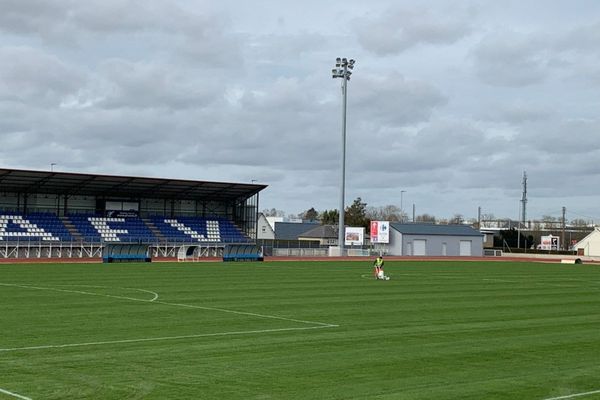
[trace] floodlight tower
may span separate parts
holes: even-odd
[[[341,58],[337,57],[335,67],[332,71],[332,78],[342,78],[342,97],[343,101],[342,114],[342,148],[341,171],[340,194],[339,219],[338,244],[340,251],[340,256],[344,256],[344,232],[345,224],[344,220],[345,206],[345,172],[346,150],[346,121],[347,99],[347,83],[350,79],[355,62],[353,59]]]

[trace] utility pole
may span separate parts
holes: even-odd
[[[407,190],[402,190],[400,191],[401,199],[400,205],[401,217],[401,221],[403,224],[404,220],[403,201],[403,193],[407,192],[405,191]]]
[[[412,222],[415,223],[415,212],[416,210],[415,205],[413,202],[412,209]]]
[[[479,205],[478,210],[478,218],[477,229],[481,229],[481,208]]]
[[[562,208],[562,239],[561,237],[562,245],[562,249],[565,250],[568,248],[565,245],[565,235],[566,221],[565,216],[566,218],[566,208],[564,205]]]

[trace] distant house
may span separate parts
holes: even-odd
[[[303,241],[310,241],[318,243],[321,246],[337,246],[338,240],[338,231],[337,226],[329,225],[320,225],[299,235],[298,240]]]
[[[391,255],[436,256],[483,256],[483,239],[484,235],[477,230],[467,225],[451,225],[392,223],[390,225],[390,242],[387,247],[387,253]]]
[[[593,256],[595,257],[600,256],[600,228],[596,227],[593,231],[573,246],[577,251],[577,255],[588,256]]]
[[[262,240],[273,240],[275,237],[273,226],[265,215],[261,213],[259,213],[257,224],[257,239]]]
[[[292,240],[297,241],[302,234],[321,225],[317,222],[304,223],[292,222],[275,222],[275,240]]]
[[[480,232],[484,235],[483,238],[483,247],[486,248],[490,248],[494,247],[494,237],[496,233],[497,232],[492,230],[486,229],[480,229]]]

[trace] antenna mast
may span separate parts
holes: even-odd
[[[523,173],[523,179],[522,183],[523,187],[522,200],[521,198],[522,208],[522,217],[521,215],[523,227],[525,227],[526,218],[526,214],[527,194],[527,174],[525,170]]]

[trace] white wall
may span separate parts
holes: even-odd
[[[269,216],[270,217],[266,217],[266,219],[270,225],[272,230],[274,231],[275,229],[275,223],[278,222],[283,222],[284,220],[284,218],[283,217],[279,217]]]
[[[578,243],[575,247],[577,249],[583,249],[585,256],[591,256],[596,257],[600,256],[600,229],[596,228],[592,233]]]
[[[394,229],[390,229],[389,234],[389,240],[390,242],[387,246],[388,250],[386,254],[391,255],[399,256],[403,255],[402,238],[402,234]]]
[[[257,224],[258,226],[257,239],[264,239],[273,240],[274,238],[274,232],[268,220],[263,214],[259,214],[258,222]]]

